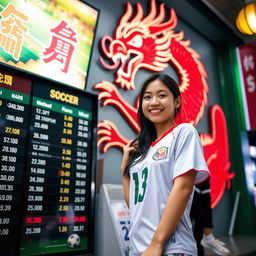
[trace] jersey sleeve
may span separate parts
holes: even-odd
[[[186,173],[191,170],[196,170],[195,185],[203,181],[208,178],[209,172],[207,164],[204,157],[203,150],[200,139],[196,130],[192,125],[186,125],[180,135],[177,138],[175,151],[174,156],[174,166],[173,181],[177,177]]]

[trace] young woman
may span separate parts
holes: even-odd
[[[208,169],[204,157],[198,134],[193,126],[185,123],[176,125],[175,117],[180,110],[181,102],[179,87],[172,78],[164,74],[154,74],[144,82],[139,95],[139,102],[138,117],[141,129],[139,136],[124,147],[123,160],[121,166],[125,198],[126,202],[130,209],[131,224],[130,229],[130,256],[192,255],[197,256],[196,243],[193,236],[189,214],[193,195],[193,185],[204,180],[208,177]]]

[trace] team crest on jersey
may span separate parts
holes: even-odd
[[[168,150],[168,148],[166,147],[162,147],[158,149],[157,149],[152,158],[154,159],[152,160],[159,160],[163,159],[167,156]]]

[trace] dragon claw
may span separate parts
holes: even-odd
[[[102,81],[94,86],[94,89],[103,91],[99,93],[98,98],[100,100],[102,100],[102,106],[105,106],[112,103],[113,104],[117,102],[120,97],[120,95],[115,87],[112,83],[106,81]]]
[[[104,144],[101,149],[101,150],[104,154],[110,147],[117,147],[121,149],[127,144],[128,140],[121,135],[118,130],[116,126],[111,121],[107,120],[102,120],[98,125],[99,130],[98,130],[97,134],[101,136],[98,140],[98,144],[97,142],[98,147],[100,147],[100,145],[104,143]]]

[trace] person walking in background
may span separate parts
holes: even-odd
[[[205,255],[203,247],[207,248],[211,250],[218,255],[229,255],[230,253],[229,249],[225,247],[225,243],[215,238],[213,232],[212,210],[211,207],[210,189],[209,178],[207,180],[200,184],[196,186],[192,205],[190,214],[193,225],[193,230],[195,239],[196,239],[198,251],[198,256],[203,256]]]
[[[192,227],[189,215],[192,202],[194,185],[207,179],[209,172],[205,161],[201,144],[197,131],[192,125],[184,123],[176,125],[175,118],[180,110],[182,101],[178,84],[169,76],[161,73],[150,76],[142,85],[139,96],[138,118],[141,130],[137,138],[129,142],[123,149],[123,158],[121,166],[125,200],[130,210],[131,223],[129,236],[130,240],[130,256],[140,256],[183,255],[197,256],[196,243],[193,236]]]

